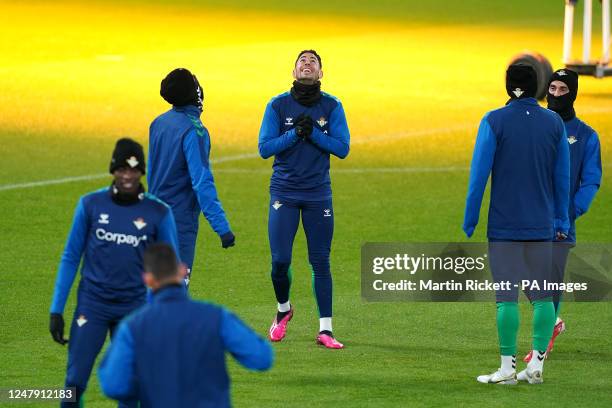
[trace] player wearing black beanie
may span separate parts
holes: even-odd
[[[177,68],[169,73],[161,82],[160,93],[164,100],[173,105],[178,107],[190,105],[194,105],[202,110],[204,97],[203,90],[196,77],[188,70],[184,68]]]
[[[121,138],[116,142],[109,168],[111,174],[120,167],[127,166],[139,169],[144,175],[146,172],[145,160],[143,148],[139,143],[129,138]]]
[[[537,90],[537,75],[535,71],[531,66],[523,64],[514,64],[509,66],[506,72],[506,90],[511,99],[530,98],[535,97]]]

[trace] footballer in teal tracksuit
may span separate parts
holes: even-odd
[[[488,178],[491,173],[491,192],[487,234],[489,241],[489,260],[493,277],[496,282],[509,281],[514,285],[529,277],[541,284],[552,277],[552,242],[555,237],[562,239],[569,233],[568,205],[569,195],[569,149],[562,118],[554,112],[540,107],[534,97],[537,87],[537,76],[532,67],[524,65],[512,65],[507,70],[506,89],[511,98],[505,107],[487,113],[481,122],[472,160],[463,229],[468,236],[472,235],[478,222],[481,203]],[[542,381],[543,360],[546,347],[553,331],[555,317],[551,294],[544,290],[529,291],[528,295],[534,307],[533,350],[539,356],[531,361],[526,369],[516,375],[516,339],[519,325],[518,288],[513,286],[511,291],[496,291],[498,332],[500,345],[501,368],[492,374],[478,376],[477,381],[486,383],[516,384],[517,379],[536,383]]]
[[[298,56],[293,74],[295,79],[291,91],[274,97],[266,107],[259,135],[259,153],[264,160],[274,155],[273,173],[271,177],[268,230],[272,262],[271,277],[278,305],[278,311],[269,332],[271,340],[279,341],[284,338],[288,321],[292,318],[293,308],[289,300],[291,277],[290,270],[293,242],[301,218],[308,243],[308,254],[313,276],[313,287],[319,311],[319,334],[316,341],[330,348],[341,348],[342,344],[336,341],[332,334],[332,279],[330,269],[330,255],[334,224],[330,175],[330,154],[343,159],[349,154],[350,136],[342,104],[338,99],[320,90],[321,60],[315,50],[304,50]]]

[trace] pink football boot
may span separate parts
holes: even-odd
[[[552,336],[547,348],[545,356],[547,358],[549,354],[553,349],[555,340],[558,335],[565,331],[565,324],[563,320],[559,319],[555,325]],[[528,362],[531,360],[532,356],[532,351],[531,351],[524,357],[523,361]]]
[[[325,346],[326,348],[335,349],[340,349],[344,348],[344,345],[336,340],[334,337],[326,334],[319,334],[316,339],[317,344]]]
[[[275,317],[269,330],[269,336],[270,340],[274,342],[278,342],[282,340],[285,336],[288,323],[292,318],[294,309],[292,305],[287,315],[279,322],[277,322],[277,318]]]
[[[546,356],[550,355],[549,354],[553,349],[555,340],[559,334],[560,334],[565,331],[565,324],[563,320],[559,319],[558,319],[553,331],[553,334],[547,348],[546,352]]]

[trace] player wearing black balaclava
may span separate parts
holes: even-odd
[[[582,121],[576,117],[574,106],[578,90],[578,77],[577,73],[568,69],[560,69],[553,73],[549,81],[547,97],[548,109],[554,111],[560,115],[564,122],[570,151],[570,190],[569,211],[570,227],[567,239],[562,243],[556,243],[553,248],[554,252],[554,264],[555,282],[563,282],[565,268],[569,251],[576,244],[576,219],[586,213],[600,186],[602,173],[600,146],[599,140],[596,132]],[[559,318],[560,298],[560,293],[556,293],[553,298],[557,318],[553,333],[546,351],[546,356],[552,350],[557,336],[565,330],[565,323]],[[533,353],[529,353],[523,361],[530,361]]]
[[[549,81],[549,89],[547,95],[548,109],[552,110],[558,113],[566,123],[575,117],[574,103],[577,97],[578,87],[578,75],[573,71],[566,69],[562,69],[553,73]],[[562,82],[559,84],[555,82]]]

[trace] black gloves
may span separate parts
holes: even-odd
[[[221,241],[222,245],[223,248],[226,249],[235,245],[235,238],[234,234],[230,231],[220,236]]]
[[[295,126],[297,136],[303,139],[308,139],[312,133],[313,129],[313,122],[311,117],[302,114],[296,118],[295,122],[296,128]]]
[[[68,344],[68,340],[64,338],[64,320],[62,314],[56,313],[51,313],[50,318],[50,324],[49,329],[52,336],[53,340],[62,345]]]

